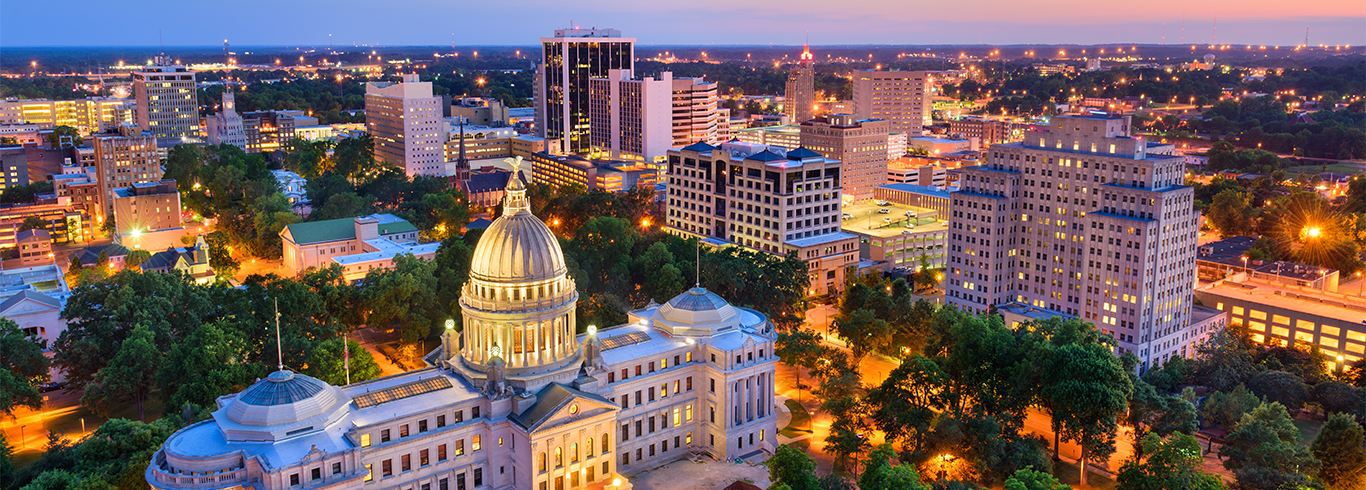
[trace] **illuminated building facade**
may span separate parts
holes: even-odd
[[[1010,319],[1043,311],[1048,316],[1079,316],[1117,340],[1119,352],[1134,352],[1146,366],[1161,361],[1159,346],[1191,334],[1192,286],[1196,279],[1196,234],[1200,215],[1193,207],[1193,189],[1184,185],[1183,157],[1173,155],[1173,147],[1130,136],[1130,118],[1118,116],[1074,116],[1053,118],[1050,132],[1033,132],[1023,142],[993,145],[988,164],[962,168],[962,188],[951,192],[951,248],[945,301],[968,311],[985,312],[994,306]]]
[[[836,114],[805,121],[800,124],[801,147],[814,151],[829,159],[841,161],[844,178],[842,194],[859,199],[871,196],[873,188],[886,182],[887,164],[888,122],[883,120],[860,120],[848,114]]]
[[[196,74],[183,65],[171,65],[165,57],[157,57],[155,65],[147,66],[132,72],[134,92],[136,103],[136,122],[140,129],[154,135],[161,145],[173,146],[189,139],[197,139],[200,135]]]
[[[854,70],[853,74],[852,89],[855,116],[860,119],[882,119],[889,122],[891,132],[906,133],[912,138],[920,136],[932,121],[933,97],[937,89],[933,77],[929,72],[917,71],[898,71]]]
[[[815,116],[814,58],[808,47],[804,46],[797,65],[789,72],[785,88],[784,113],[788,115],[792,123],[799,124],[809,120]]]
[[[607,77],[612,69],[632,70],[633,66],[635,38],[622,37],[620,30],[571,28],[556,30],[553,37],[540,38],[542,53],[538,64],[534,89],[535,107],[535,128],[539,137],[562,141],[564,153],[585,153],[591,150],[590,91],[590,78]]]
[[[590,78],[589,97],[590,138],[592,150],[605,152],[612,158],[649,161],[662,158],[672,143],[673,131],[671,125],[674,116],[672,94],[673,84],[671,72],[663,72],[658,79],[651,77],[632,79],[630,70],[612,69],[606,77]]]
[[[420,175],[446,175],[444,154],[445,126],[442,119],[444,103],[442,97],[433,95],[431,82],[421,82],[417,74],[406,74],[401,83],[383,82],[367,82],[365,101],[367,130],[374,140],[374,152],[376,158],[399,167],[410,177]]]

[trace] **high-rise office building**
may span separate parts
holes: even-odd
[[[423,175],[445,175],[444,145],[443,98],[433,95],[431,82],[420,82],[417,74],[406,74],[401,83],[383,82],[367,82],[365,104],[367,129],[374,141],[374,152],[376,158],[397,166],[410,176]]]
[[[156,137],[161,146],[173,146],[189,139],[197,139],[199,135],[199,120],[196,75],[185,66],[171,64],[168,59],[158,56],[155,64],[132,72],[134,92],[136,103],[136,122],[140,128]]]
[[[805,45],[797,66],[790,71],[787,79],[784,103],[784,112],[789,116],[792,123],[797,124],[813,119],[815,112],[814,65],[814,57]]]
[[[923,135],[924,129],[932,123],[933,97],[937,89],[931,73],[920,71],[893,71],[855,70],[853,74],[852,89],[855,116],[861,119],[884,119],[890,123],[891,132],[908,133],[912,138]]]
[[[235,97],[230,89],[222,94],[220,111],[216,114],[206,117],[206,124],[207,140],[209,144],[227,144],[243,148],[247,148],[247,140],[242,116],[235,111]]]
[[[810,295],[822,295],[837,291],[841,288],[850,269],[858,267],[859,245],[857,236],[841,231],[841,163],[803,148],[788,151],[763,145],[731,142],[715,147],[702,142],[669,151],[667,167],[667,227],[670,233],[707,240],[711,243],[729,243],[782,256],[793,253],[809,265]]]
[[[673,147],[680,147],[699,142],[715,145],[722,141],[720,134],[723,125],[728,125],[729,111],[725,111],[724,116],[718,108],[718,84],[699,78],[676,78],[672,80],[673,98]]]
[[[635,38],[622,37],[618,29],[557,29],[552,37],[540,38],[543,50],[538,64],[534,90],[536,135],[543,138],[559,140],[564,152],[581,153],[589,151],[592,144],[590,137],[589,93],[590,77],[608,77],[609,69],[633,69]]]
[[[1117,340],[1120,352],[1133,352],[1147,365],[1165,345],[1189,336],[1199,213],[1193,209],[1193,189],[1184,185],[1183,157],[1174,155],[1172,145],[1155,143],[1131,136],[1128,116],[1070,116],[1054,118],[1050,132],[1029,132],[1022,142],[993,145],[987,164],[962,168],[962,189],[951,193],[951,230],[946,301],[963,309],[983,313],[994,307],[1010,322],[1049,316],[1081,317]]]
[[[870,197],[875,187],[886,183],[887,164],[888,122],[883,120],[860,120],[848,114],[838,114],[819,117],[800,123],[801,147],[817,152],[827,158],[841,161],[844,178],[842,193],[860,199]]]
[[[670,72],[663,72],[658,79],[650,77],[634,80],[630,69],[611,69],[605,77],[592,77],[589,82],[589,112],[591,149],[607,152],[611,158],[648,161],[663,157],[671,145],[673,134],[672,81]]]

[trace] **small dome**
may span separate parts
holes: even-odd
[[[739,325],[740,317],[738,310],[716,294],[700,287],[694,287],[670,300],[658,309],[653,317],[655,324],[663,328],[686,327],[690,329],[703,328],[711,331]]]
[[[235,428],[248,431],[280,432],[280,428],[301,425],[306,426],[314,422],[334,420],[351,400],[338,388],[312,377],[282,370],[273,373],[266,378],[256,382],[227,403],[222,411],[224,416],[234,424]],[[323,424],[315,424],[318,428]]]
[[[322,391],[325,384],[314,378],[303,376],[296,376],[293,372],[281,370],[270,374],[264,382],[258,382],[240,394],[238,398],[241,402],[258,406],[269,406],[289,404],[306,399]]]

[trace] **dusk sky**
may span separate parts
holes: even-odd
[[[1232,44],[1293,45],[1303,43],[1307,26],[1311,43],[1366,45],[1366,3],[1361,0],[1321,0],[1294,2],[1263,0],[1209,1],[1153,0],[1144,2],[977,0],[961,2],[778,0],[663,2],[635,0],[568,1],[564,0],[482,1],[419,0],[407,1],[339,0],[240,0],[232,2],[161,0],[116,2],[79,0],[63,3],[60,16],[45,2],[6,1],[0,16],[0,46],[156,46],[160,28],[166,46],[220,45],[225,38],[236,46],[286,45],[327,45],[329,32],[335,45],[529,45],[556,29],[571,25],[613,27],[642,44],[800,44],[809,32],[811,44],[918,44],[1143,43],[1210,43],[1217,17],[1217,42]]]

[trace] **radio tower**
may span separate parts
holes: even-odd
[[[223,47],[225,56],[225,66],[232,66],[231,59],[231,55],[229,49],[229,44],[226,38],[223,43]]]

